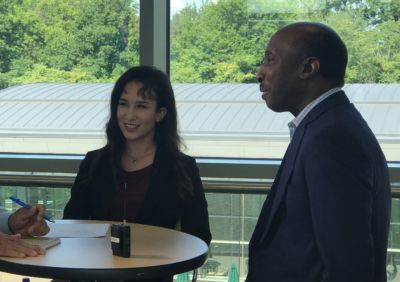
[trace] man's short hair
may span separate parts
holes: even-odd
[[[295,48],[299,48],[299,52],[306,57],[315,57],[319,59],[320,65],[319,74],[324,77],[332,81],[336,82],[342,86],[344,83],[345,73],[348,60],[348,55],[346,46],[340,37],[332,28],[320,23],[311,23],[304,22],[300,23],[296,23],[285,27],[285,28],[292,27],[300,31],[293,42]]]

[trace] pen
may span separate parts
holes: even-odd
[[[24,208],[29,209],[32,207],[31,205],[24,202],[15,196],[13,195],[9,197],[10,200],[11,198],[11,200]],[[55,221],[46,215],[45,214],[44,219],[50,222],[55,223]]]

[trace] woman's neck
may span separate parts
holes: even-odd
[[[121,165],[124,170],[129,171],[133,171],[141,169],[150,165],[153,163],[156,150],[156,145],[154,142],[148,143],[142,144],[144,143],[128,143],[128,141],[125,145],[125,149],[122,155],[121,160]]]
[[[125,149],[123,153],[133,158],[140,158],[141,156],[155,152],[156,148],[156,145],[154,141],[150,142],[142,143],[138,143],[126,142],[125,145]]]

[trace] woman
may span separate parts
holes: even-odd
[[[107,145],[100,149],[89,152],[81,163],[79,171],[71,191],[71,197],[64,210],[64,219],[87,219],[121,221],[125,219],[130,222],[154,225],[172,229],[176,228],[200,238],[209,245],[211,238],[206,200],[195,159],[184,154],[179,150],[180,138],[177,132],[177,116],[174,95],[170,81],[164,73],[154,67],[138,66],[128,70],[118,79],[112,92],[110,108],[111,112],[106,130],[107,136]]]

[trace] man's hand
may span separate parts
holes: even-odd
[[[7,235],[0,232],[0,256],[21,258],[29,256],[30,257],[36,256],[40,255],[45,254],[46,251],[42,248],[37,246],[33,246],[25,243],[20,240],[21,236],[20,234],[14,235]]]
[[[44,219],[45,209],[44,205],[32,205],[31,209],[21,208],[19,209],[9,217],[9,226],[12,232],[23,235],[36,236],[41,236],[46,234],[49,232],[49,228]]]

